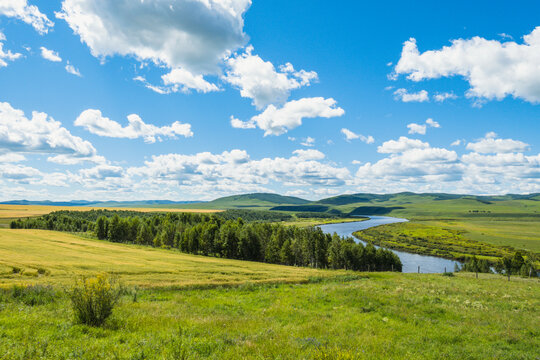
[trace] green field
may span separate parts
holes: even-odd
[[[434,359],[536,359],[540,349],[540,282],[513,276],[510,282],[501,276],[481,274],[479,280],[463,273],[450,277],[437,274],[360,273],[292,267],[188,255],[174,251],[105,242],[52,231],[2,229],[0,233],[0,344],[0,359],[189,359],[196,358],[231,359],[245,358],[262,359],[409,359],[413,358]],[[115,273],[127,289],[113,315],[103,327],[95,328],[75,323],[65,291],[77,276],[102,272]],[[49,285],[43,290],[47,295],[41,304],[31,306],[22,298],[10,296],[12,285]],[[22,273],[13,274],[13,266],[22,269]],[[38,275],[38,268],[46,269],[46,274]]]

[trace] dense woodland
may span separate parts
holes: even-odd
[[[20,219],[11,222],[11,228],[45,229],[50,230],[76,232],[90,232],[100,239],[116,242],[132,243],[157,247],[174,248],[186,253],[271,263],[319,268],[345,269],[363,271],[402,271],[402,265],[397,255],[387,249],[377,249],[373,245],[364,246],[356,242],[351,238],[343,238],[337,235],[324,234],[318,227],[302,228],[272,223],[270,217],[283,215],[269,215],[265,212],[249,212],[250,222],[239,216],[243,212],[214,214],[180,213],[146,213],[126,211],[93,210],[84,212],[72,211],[59,211],[36,218]]]

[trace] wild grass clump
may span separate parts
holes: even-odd
[[[15,274],[21,274],[21,276],[24,272],[24,269],[20,267],[14,266],[12,268],[12,273]]]
[[[84,277],[77,280],[75,284],[70,291],[70,297],[76,321],[79,323],[97,327],[103,325],[106,320],[110,317],[114,308],[118,301],[122,291],[116,279],[108,276],[104,274],[100,274],[95,277],[88,278]]]
[[[10,289],[2,290],[0,297],[0,301],[5,302],[11,301],[23,303],[24,304],[30,306],[42,305],[54,302],[59,295],[59,293],[51,286],[36,285],[26,286],[19,286],[15,285]]]
[[[455,276],[453,272],[443,272],[442,275],[445,276],[449,277],[453,277]]]

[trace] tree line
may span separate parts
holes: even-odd
[[[318,268],[344,269],[362,271],[402,271],[401,260],[391,250],[377,249],[372,245],[365,246],[355,242],[353,238],[344,238],[337,235],[324,234],[319,227],[302,228],[274,223],[257,221],[245,221],[240,217],[231,220],[216,214],[180,213],[161,214],[157,213],[119,212],[103,210],[86,212],[64,211],[55,212],[37,218],[19,219],[11,222],[11,228],[26,228],[76,232],[91,232],[99,239],[115,242],[129,243],[166,248],[174,248],[187,253],[225,258],[255,261],[270,263]]]

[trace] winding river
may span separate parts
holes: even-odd
[[[438,257],[409,253],[401,251],[391,250],[398,255],[403,265],[402,272],[409,273],[417,272],[420,265],[420,273],[441,273],[445,271],[453,271],[455,263],[459,262]],[[365,242],[357,239],[351,234],[356,231],[362,230],[381,225],[409,221],[405,219],[381,216],[369,216],[369,220],[354,222],[319,225],[323,232],[333,234],[334,232],[343,237],[352,237],[356,240],[365,244]]]

